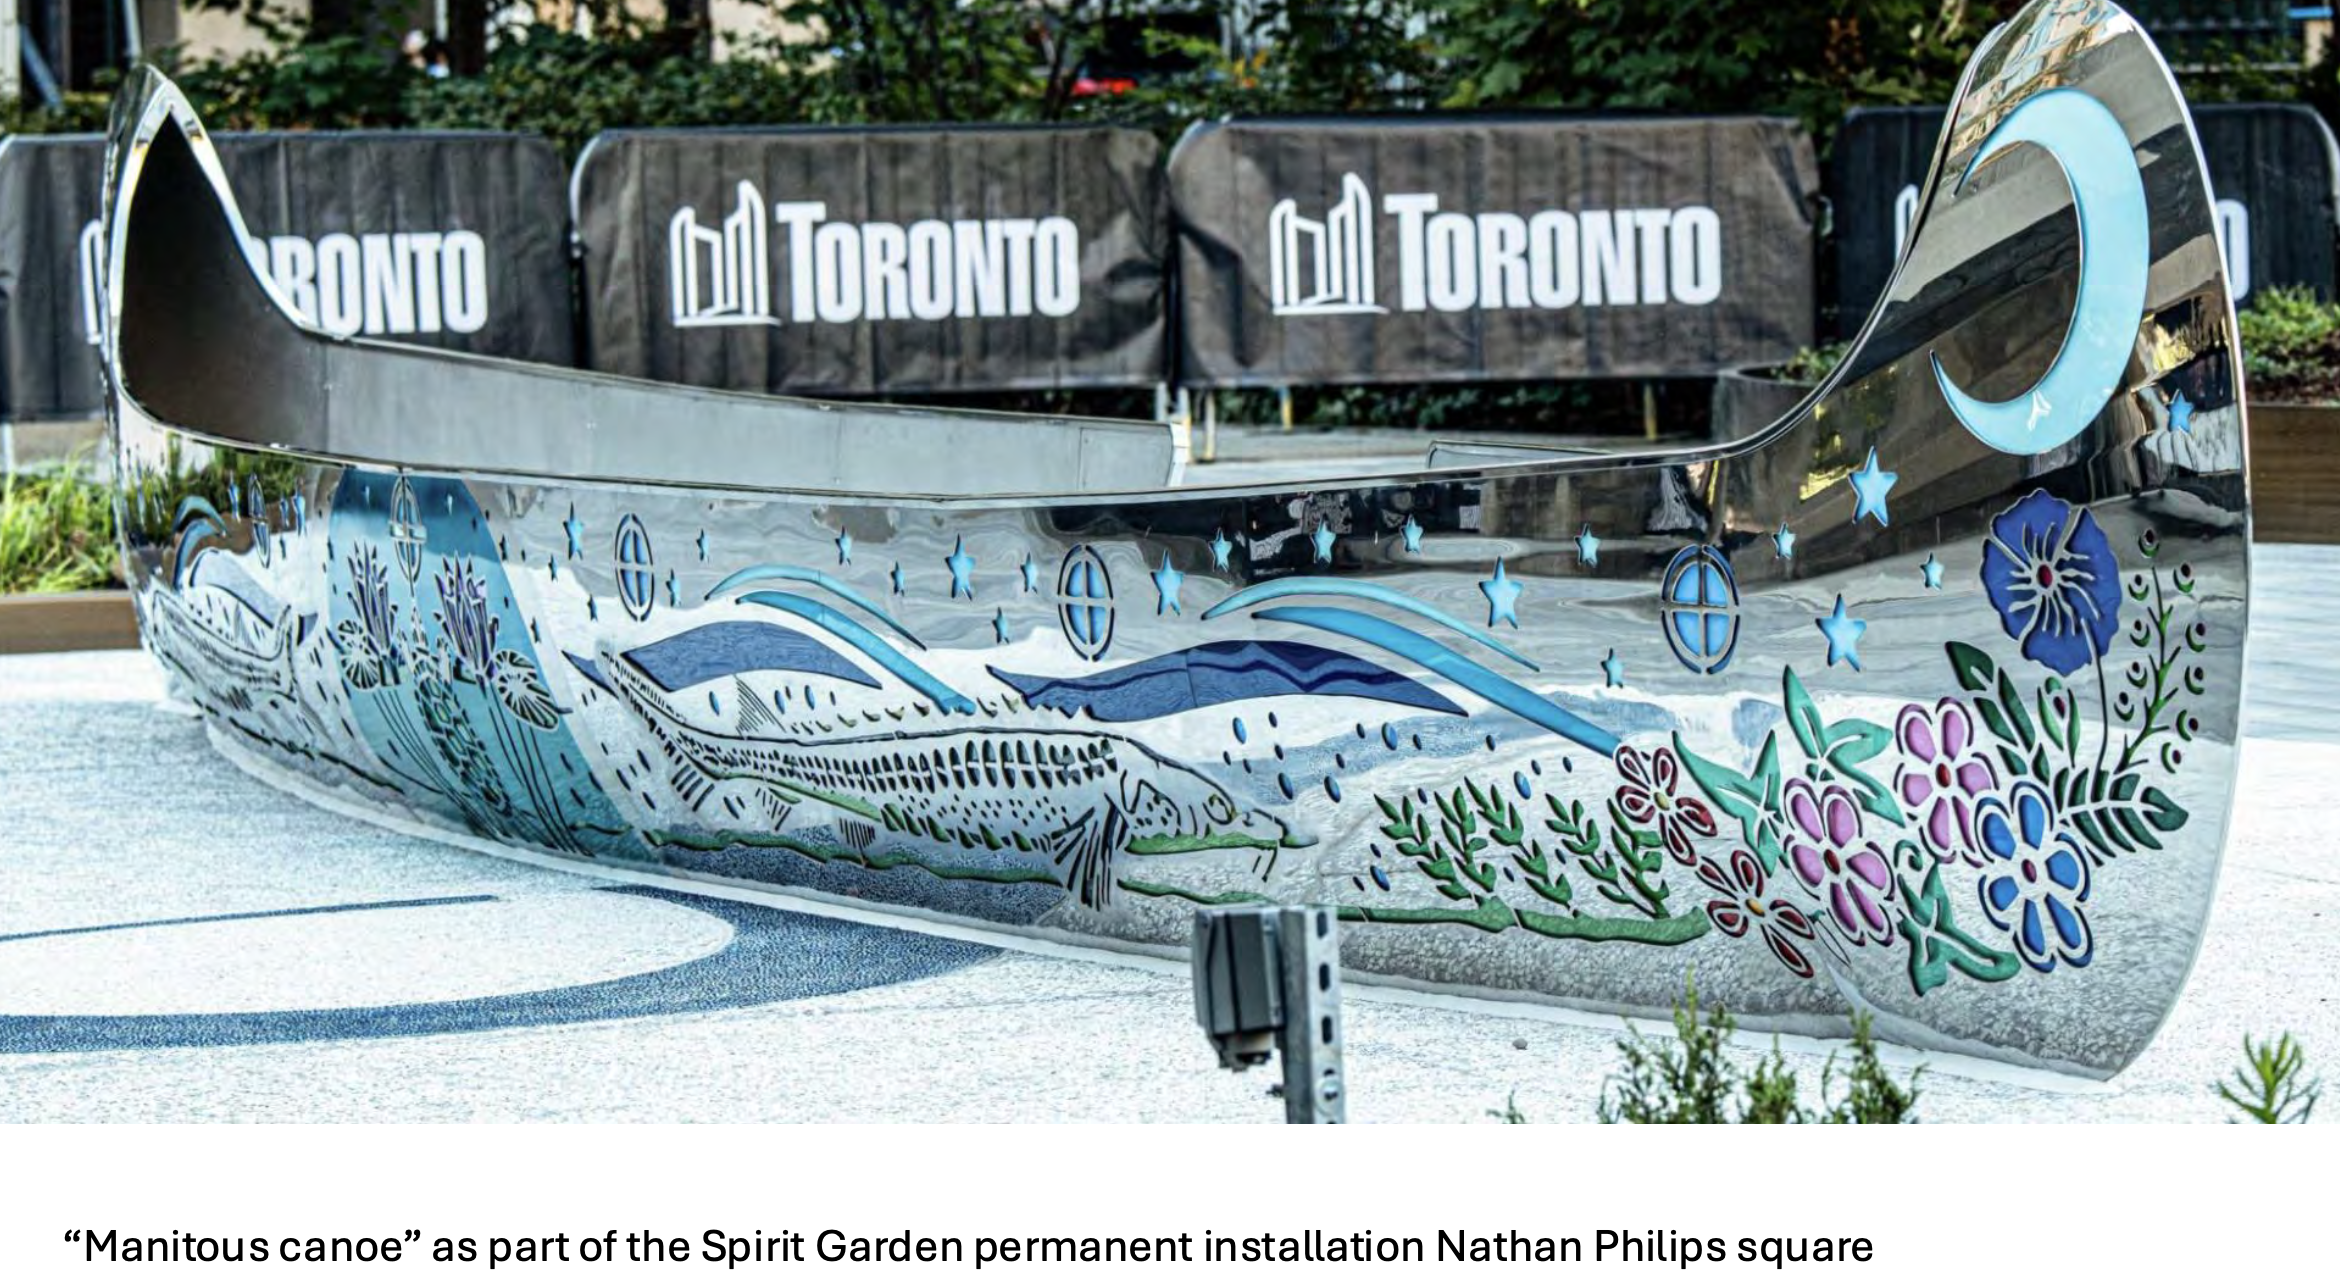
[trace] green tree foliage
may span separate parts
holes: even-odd
[[[1257,0],[756,0],[800,38],[752,44],[719,61],[616,0],[590,0],[595,38],[537,26],[503,42],[482,77],[433,81],[404,64],[385,33],[403,25],[396,12],[328,35],[309,30],[284,0],[191,0],[201,6],[243,11],[273,42],[258,54],[181,63],[176,70],[201,105],[231,128],[462,126],[537,129],[571,144],[601,127],[724,124],[1110,120],[1176,133],[1192,122],[1230,114],[1409,111],[1431,108],[1784,113],[1803,119],[1824,141],[1849,107],[1946,101],[1981,36],[2021,6],[2017,0]],[[2284,67],[2268,50],[2216,50],[2179,70],[2197,100],[2297,99],[2340,110],[2340,44],[2315,68]],[[1117,92],[1083,93],[1083,73],[1104,58],[1150,54],[1156,70]],[[89,128],[103,113],[95,101],[56,112],[17,112],[17,130]]]
[[[593,135],[612,128],[794,123],[810,119],[807,84],[781,64],[751,57],[713,61],[677,57],[658,31],[623,31],[594,39],[540,25],[492,50],[483,76],[420,81],[409,89],[405,104],[410,122],[420,127],[505,130],[542,133],[573,159]]]
[[[2014,0],[1820,0],[1791,4],[1734,0],[1453,0],[1444,23],[1446,54],[1457,67],[1449,104],[1460,107],[1504,106],[1705,113],[1758,112],[1794,115],[1825,138],[1852,105],[1944,103],[1980,37],[2020,5]]]

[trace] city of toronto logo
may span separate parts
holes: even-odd
[[[741,180],[719,225],[704,224],[695,206],[680,207],[668,220],[670,318],[679,329],[715,327],[963,318],[1067,317],[1078,308],[1082,294],[1080,233],[1071,219],[1062,216],[865,221],[831,219],[824,201],[783,201],[768,205],[754,183]]]

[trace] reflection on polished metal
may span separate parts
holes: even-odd
[[[1063,938],[1158,949],[1183,945],[1195,906],[1264,901],[1335,906],[1351,972],[1431,989],[1663,1012],[1688,973],[1752,1027],[1833,1034],[1863,1008],[1898,1042],[2107,1076],[2137,1057],[2175,1001],[2198,947],[2229,822],[2249,571],[2243,417],[2232,318],[2198,144],[2165,67],[2130,18],[2092,0],[2039,0],[1985,42],[1962,85],[1905,258],[1849,361],[1802,408],[1747,441],[1615,458],[1448,444],[1420,472],[1275,488],[1177,488],[1182,444],[1162,426],[793,402],[660,386],[322,335],[299,325],[245,259],[242,228],[202,128],[167,81],[142,75],[119,106],[111,165],[107,336],[127,540],[146,641],[233,755],[380,814],[574,859],[893,904]]]

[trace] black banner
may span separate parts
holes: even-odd
[[[1734,365],[1785,358],[1812,340],[1817,176],[1809,139],[1795,122],[1765,118],[1657,119],[1433,118],[1398,120],[1255,120],[1196,126],[1172,153],[1169,178],[1180,221],[1180,382],[1206,386],[1703,374]]]
[[[2340,184],[2340,158],[2332,132],[2312,109],[2296,104],[2203,105],[2192,109],[2211,177],[2232,292],[2238,304],[2266,285],[2301,285],[2329,299],[2335,288],[2336,184]],[[1919,193],[1944,121],[1944,108],[1857,109],[1847,115],[1828,166],[1835,270],[1835,331],[1846,337],[1857,331],[1883,290],[1919,201]]]
[[[709,386],[815,395],[1149,385],[1165,378],[1168,215],[1155,140],[1137,131],[1098,127],[617,131],[596,137],[578,164],[574,213],[585,255],[587,361],[601,371]]]
[[[554,364],[572,364],[574,343],[566,248],[565,177],[557,152],[543,139],[501,134],[399,132],[217,135],[222,162],[254,241],[255,256],[297,312],[329,330]],[[93,417],[103,408],[96,342],[102,272],[103,139],[96,136],[21,136],[0,140],[0,412],[12,420]]]

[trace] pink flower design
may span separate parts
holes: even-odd
[[[1921,705],[1906,705],[1896,721],[1897,742],[1908,760],[1897,771],[1894,788],[1903,805],[1920,820],[1919,829],[1926,848],[1941,861],[1964,858],[1979,865],[1984,858],[1976,839],[1975,818],[1977,803],[1996,792],[1999,780],[1983,746],[1977,742],[1972,714],[1956,699],[1944,698],[1930,712]]]
[[[1704,803],[1680,792],[1680,763],[1672,749],[1660,746],[1645,753],[1630,746],[1619,746],[1614,759],[1624,780],[1614,795],[1619,810],[1632,824],[1655,827],[1668,851],[1677,860],[1687,865],[1698,859],[1693,837],[1714,837],[1718,831],[1713,815]]]
[[[1706,911],[1711,922],[1729,936],[1742,937],[1755,928],[1778,959],[1794,973],[1808,979],[1815,975],[1811,958],[1797,942],[1810,943],[1816,941],[1816,929],[1802,910],[1785,899],[1764,897],[1764,872],[1759,862],[1746,850],[1733,851],[1727,866],[1709,857],[1699,860],[1696,871],[1703,882],[1726,897],[1708,902]]]
[[[1825,901],[1830,914],[1850,944],[1890,943],[1893,927],[1886,907],[1894,893],[1889,863],[1876,844],[1861,837],[1861,813],[1851,794],[1840,784],[1818,785],[1800,777],[1787,785],[1783,800],[1792,828],[1788,845],[1789,863],[1800,882]]]

